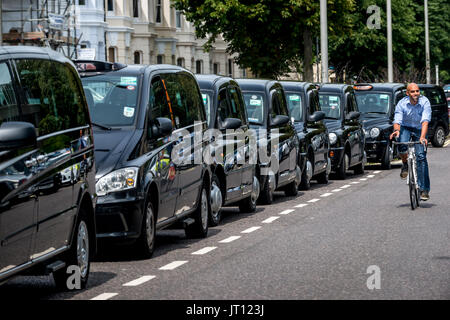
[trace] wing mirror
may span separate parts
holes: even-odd
[[[3,122],[0,127],[0,150],[7,150],[16,149],[22,147],[35,146],[37,142],[36,130],[33,124],[26,122]]]
[[[223,129],[232,129],[234,130],[239,128],[242,126],[242,122],[240,119],[234,118],[227,118],[223,121],[222,121],[221,125]]]
[[[275,127],[282,126],[286,124],[290,121],[289,117],[284,115],[278,115],[272,118],[271,117],[271,121],[270,125],[271,127]]]
[[[321,111],[317,111],[308,117],[308,121],[311,122],[315,122],[323,120],[325,117],[325,112]]]
[[[172,122],[169,118],[159,117],[154,120],[152,125],[150,126],[151,130],[151,135],[153,138],[157,138],[164,137],[172,133],[173,129]]]
[[[360,112],[354,111],[353,111],[348,114],[347,115],[345,119],[345,120],[350,121],[354,120],[359,119],[360,115]]]

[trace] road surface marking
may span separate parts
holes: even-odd
[[[271,217],[263,221],[262,223],[271,223],[276,220],[280,218],[279,216],[275,216]]]
[[[148,276],[144,276],[135,280],[129,282],[124,284],[123,286],[137,286],[142,284],[146,282],[155,278],[157,276],[150,275]]]
[[[382,171],[375,171],[372,173],[377,174],[381,172]]]
[[[232,236],[230,237],[229,237],[223,240],[219,241],[219,243],[229,243],[238,239],[242,237],[240,236]]]
[[[361,182],[351,182],[351,184],[359,184]]]
[[[262,227],[258,226],[256,227],[252,227],[245,230],[240,233],[250,233],[255,231],[261,228]]]
[[[194,255],[202,255],[212,251],[216,249],[218,247],[206,247],[204,248],[192,253]]]
[[[327,197],[333,194],[334,193],[324,193],[326,194],[322,194],[321,197]]]
[[[369,179],[366,178],[361,178],[360,181],[365,181]]]
[[[173,270],[182,265],[188,262],[189,261],[175,261],[171,263],[160,268],[158,269],[161,270]]]
[[[289,210],[285,210],[279,213],[281,215],[286,215],[290,213],[296,211],[293,209],[287,209]]]
[[[344,189],[345,189],[349,187],[351,187],[351,185],[345,185],[339,188]]]
[[[366,177],[371,178],[375,177],[375,175],[369,175]]]
[[[117,293],[103,293],[98,296],[91,299],[92,300],[107,300],[119,294]]]
[[[307,204],[303,203],[305,204],[301,204],[294,206],[297,208],[301,208],[306,206],[309,204]]]
[[[339,192],[343,190],[341,189],[336,189],[332,190],[332,192]]]
[[[307,202],[313,203],[321,200],[316,198],[311,200],[310,200]]]

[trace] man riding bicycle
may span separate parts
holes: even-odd
[[[418,184],[421,191],[420,195],[421,200],[425,201],[429,199],[430,183],[428,165],[425,148],[428,143],[426,138],[428,129],[428,125],[431,119],[431,108],[429,100],[425,96],[421,96],[418,85],[414,83],[410,83],[407,87],[407,96],[400,100],[396,105],[394,119],[394,131],[390,136],[391,141],[395,137],[400,137],[400,142],[416,141],[420,141],[421,144],[416,145]],[[408,159],[407,145],[399,145],[398,150],[403,163],[400,175],[402,179],[406,179],[408,172],[407,157]]]

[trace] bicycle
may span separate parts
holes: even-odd
[[[399,145],[403,144],[408,146],[408,160],[407,158],[408,169],[407,184],[409,185],[409,189],[411,208],[413,210],[418,207],[420,207],[419,201],[420,201],[419,189],[417,175],[417,165],[415,149],[415,144],[422,144],[418,141],[400,142],[393,141],[393,144]],[[427,148],[425,144],[425,152]]]

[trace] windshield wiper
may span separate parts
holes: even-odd
[[[94,125],[105,130],[109,130],[109,131],[113,128],[103,125],[93,122],[92,123],[91,121],[92,125]]]
[[[386,112],[378,112],[375,111],[371,112],[364,112],[367,114],[386,114]]]

